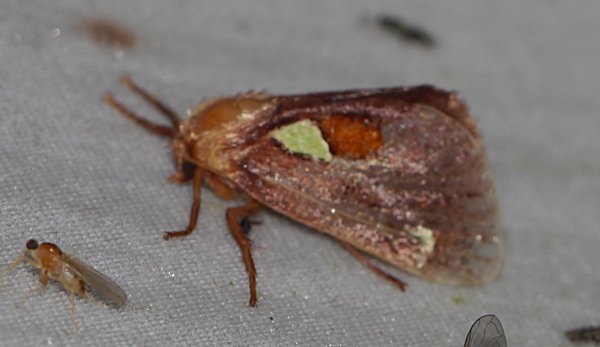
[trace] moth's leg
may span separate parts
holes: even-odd
[[[163,237],[166,241],[167,240],[174,237],[181,237],[186,236],[192,233],[196,225],[200,209],[201,197],[201,188],[202,184],[203,172],[198,166],[194,171],[193,188],[193,203],[191,209],[190,215],[190,219],[188,225],[185,230],[170,232],[166,232]]]
[[[170,175],[168,180],[172,183],[179,184],[183,184],[187,183],[192,180],[193,180],[193,177],[191,177],[187,176],[184,172],[180,171],[177,171]]]
[[[169,176],[169,180],[171,183],[178,184],[183,184],[187,183],[193,179],[193,173],[195,172],[197,165],[185,161],[183,157],[176,153],[179,151],[174,148],[172,149],[176,152],[175,165],[175,172]],[[206,181],[207,172],[205,171],[203,174],[203,179]]]
[[[154,96],[149,93],[144,89],[138,85],[131,79],[129,75],[124,74],[121,80],[122,83],[126,86],[133,92],[141,97],[150,104],[158,111],[170,120],[174,129],[178,128],[181,122],[181,121],[177,114],[171,108]]]
[[[249,235],[254,225],[258,225],[262,224],[262,221],[253,220],[248,217],[244,217],[246,218],[241,219],[239,223],[240,224],[241,230],[248,239],[253,249],[262,249],[265,247],[261,246],[257,246],[252,239],[249,238]]]
[[[42,271],[39,278],[40,286],[37,288],[31,290],[27,293],[24,296],[17,304],[16,307],[18,308],[22,306],[25,302],[35,294],[39,293],[45,289],[48,283],[48,279],[49,279],[46,271]]]
[[[217,195],[223,199],[227,200],[231,200],[236,198],[240,195],[233,189],[222,179],[218,176],[214,174],[209,172],[205,172],[204,178],[206,183]]]
[[[381,277],[400,288],[403,291],[405,291],[406,283],[405,283],[382,270],[374,264],[364,255],[359,251],[351,245],[345,242],[337,240],[356,258],[356,259],[376,274]]]
[[[228,224],[230,230],[241,251],[243,260],[249,277],[249,287],[250,293],[249,306],[255,307],[257,303],[256,280],[256,271],[251,253],[251,243],[243,232],[240,225],[240,221],[256,213],[261,209],[261,205],[252,199],[242,206],[233,208],[228,208],[226,211],[226,217]]]
[[[174,137],[176,133],[176,129],[158,124],[147,120],[141,117],[113,98],[112,93],[107,93],[104,97],[104,101],[108,103],[112,107],[116,110],[122,115],[137,124],[141,126],[145,129],[150,132],[161,136],[170,137]]]
[[[78,335],[80,335],[80,330],[76,320],[75,311],[75,293],[72,289],[70,292],[69,298],[70,306],[70,314],[74,328]]]

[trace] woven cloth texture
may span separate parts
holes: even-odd
[[[510,346],[569,346],[562,332],[576,326],[600,323],[600,226],[599,219],[600,193],[600,43],[600,2],[443,0],[226,1],[212,2],[140,0],[74,1],[2,0],[0,10],[0,264],[7,264],[19,254],[28,238],[52,242],[116,280],[130,296],[127,306],[121,310],[76,299],[76,312],[82,335],[74,333],[69,315],[68,294],[54,283],[18,308],[14,307],[26,292],[38,286],[37,273],[24,264],[0,279],[0,346],[95,346],[228,345],[461,346],[472,322],[483,314],[494,313],[502,320]],[[453,288],[429,283],[381,263],[383,268],[409,283],[404,294],[365,268],[331,238],[271,212],[263,212],[251,235],[258,274],[259,307],[248,308],[247,276],[237,246],[226,227],[224,210],[241,202],[225,202],[205,188],[198,229],[188,238],[164,242],[161,232],[182,228],[187,222],[192,196],[191,187],[166,182],[174,167],[168,141],[152,135],[122,117],[101,101],[107,90],[140,113],[158,122],[165,120],[118,83],[124,72],[183,114],[203,99],[253,90],[279,94],[428,83],[462,92],[482,130],[501,205],[506,254],[503,272],[495,282],[477,288]],[[138,39],[131,50],[97,44],[82,30],[81,21],[102,17],[129,27]],[[433,49],[405,42],[380,29],[373,19],[380,14],[391,14],[427,29],[438,41]]]

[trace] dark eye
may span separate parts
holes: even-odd
[[[30,250],[34,250],[38,248],[38,241],[34,239],[30,239],[26,244],[26,248]]]
[[[188,162],[184,162],[183,165],[183,173],[184,173],[186,177],[190,178],[194,177],[194,172],[196,168],[196,165],[192,163]]]

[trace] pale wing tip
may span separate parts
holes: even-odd
[[[119,309],[124,307],[127,303],[128,298],[126,293],[120,287],[115,284],[116,287],[111,289],[113,290],[109,293],[100,293],[100,294],[106,303],[111,305]]]
[[[127,296],[123,291],[122,296],[120,296],[111,301],[112,304],[117,308],[122,308],[126,305],[127,301]]]
[[[499,230],[494,230],[492,233],[487,235],[482,240],[476,240],[469,250],[467,259],[458,266],[452,266],[446,263],[441,263],[432,262],[425,265],[417,274],[431,281],[457,287],[466,287],[482,285],[493,281],[499,277],[502,269],[504,257],[504,245],[502,236]]]

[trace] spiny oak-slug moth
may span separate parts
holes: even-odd
[[[334,237],[371,269],[403,289],[405,284],[373,266],[357,249],[424,279],[449,285],[470,286],[487,282],[498,276],[503,256],[503,244],[498,222],[498,206],[493,182],[479,132],[465,105],[456,94],[428,86],[367,89],[282,96],[251,92],[233,96],[206,100],[189,112],[189,117],[182,121],[173,111],[125,76],[124,85],[153,105],[171,121],[171,126],[162,126],[141,118],[107,93],[105,100],[122,114],[151,132],[172,138],[176,169],[170,180],[175,183],[193,180],[194,198],[187,229],[165,233],[165,239],[189,235],[195,227],[200,208],[201,186],[203,182],[224,198],[231,199],[241,195],[247,202],[243,206],[227,209],[226,216],[229,227],[240,248],[249,276],[250,288],[250,306],[256,306],[256,273],[251,254],[251,244],[240,223],[265,206],[303,224]]]

